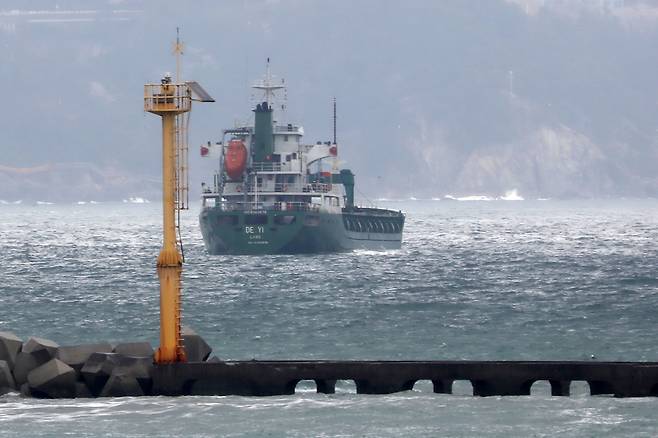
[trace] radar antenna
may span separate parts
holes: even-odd
[[[252,87],[252,88],[263,91],[263,101],[269,103],[267,104],[272,104],[275,96],[275,91],[285,89],[285,84],[284,86],[283,80],[280,85],[274,84],[270,69],[270,59],[268,56],[266,66],[266,73],[264,79],[256,82]]]

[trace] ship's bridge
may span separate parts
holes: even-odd
[[[275,125],[273,131],[274,143],[273,148],[275,154],[290,154],[298,151],[301,143],[304,132],[303,127],[291,124],[286,125]]]

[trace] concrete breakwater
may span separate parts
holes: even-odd
[[[553,396],[569,396],[572,381],[588,382],[591,395],[609,394],[618,397],[637,397],[658,396],[658,362],[534,361],[224,361],[210,356],[212,348],[198,335],[186,327],[183,334],[184,344],[189,362],[164,365],[153,365],[153,348],[146,342],[114,345],[103,343],[62,347],[51,341],[33,337],[24,342],[11,333],[0,333],[0,394],[18,390],[25,396],[49,398],[102,397],[155,395],[229,395],[266,396],[294,394],[299,381],[313,381],[319,393],[334,393],[338,380],[353,380],[358,394],[386,394],[411,390],[419,380],[431,381],[435,393],[451,393],[454,381],[470,381],[474,396],[513,396],[530,395],[530,387],[537,381],[548,381]]]
[[[418,381],[427,380],[432,382],[433,392],[451,394],[454,381],[469,381],[473,388],[473,396],[515,396],[530,395],[531,386],[537,381],[549,381],[553,396],[569,396],[572,381],[584,381],[588,383],[592,395],[610,394],[619,397],[637,397],[658,396],[658,363],[634,362],[581,362],[486,361],[229,361],[231,362],[174,364],[159,366],[154,369],[153,380],[154,387],[161,395],[231,395],[264,396],[294,394],[297,383],[303,380],[315,381],[318,393],[334,393],[337,380],[353,380],[358,394],[387,394],[411,390]]]

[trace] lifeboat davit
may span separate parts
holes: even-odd
[[[238,139],[230,140],[225,157],[224,167],[227,174],[231,180],[236,181],[241,179],[247,163],[247,150],[243,141]]]

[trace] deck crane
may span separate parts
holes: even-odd
[[[157,268],[160,284],[160,345],[154,357],[156,363],[186,362],[186,355],[182,344],[181,325],[181,277],[183,264],[182,245],[175,235],[180,223],[180,210],[188,208],[187,173],[187,117],[191,109],[192,101],[214,102],[213,98],[196,82],[192,81],[181,82],[179,57],[182,52],[182,45],[177,35],[174,51],[177,57],[177,79],[173,82],[170,74],[166,73],[159,83],[144,84],[144,110],[162,117],[162,163],[163,245],[157,260]]]

